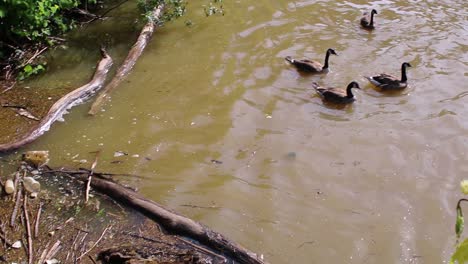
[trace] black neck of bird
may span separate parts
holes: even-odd
[[[323,68],[324,69],[328,69],[329,65],[328,61],[329,61],[330,52],[327,51],[325,58],[325,62]]]
[[[368,25],[373,26],[374,14],[374,12],[371,12],[370,23],[370,24]]]
[[[406,67],[406,66],[404,63],[401,68],[401,82],[407,82]]]
[[[348,99],[349,98],[353,98],[354,96],[352,92],[353,84],[349,84],[347,87],[346,91]]]

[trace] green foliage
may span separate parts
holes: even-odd
[[[101,218],[105,216],[105,209],[103,208],[99,210],[96,215],[97,217]]]
[[[161,4],[165,5],[163,17],[160,21],[152,21],[156,23],[161,23],[170,21],[179,18],[185,14],[186,10],[187,0],[139,0],[138,3],[139,8],[144,11],[144,15],[148,20],[152,20],[153,18],[151,15],[152,10],[157,6]]]
[[[44,71],[45,71],[45,67],[42,64],[36,65],[27,64],[23,69],[18,75],[18,80],[23,80],[28,78],[34,75],[37,75]]]
[[[468,239],[465,239],[462,243],[458,244],[456,249],[451,258],[450,264],[454,264],[456,263],[460,264],[464,263],[468,263]],[[461,205],[462,202],[468,202],[468,199],[462,198],[458,200],[456,207],[456,218],[455,231],[457,239],[457,244],[464,230],[464,218]],[[461,181],[461,190],[463,194],[468,194],[468,180]]]
[[[460,264],[467,263],[468,261],[468,239],[465,239],[463,242],[458,245],[455,252],[452,256],[450,262],[450,264],[454,264],[456,263]]]
[[[63,15],[63,11],[79,6],[79,0],[2,0],[0,3],[0,31],[2,38],[7,36],[9,39],[18,40],[24,39],[35,42],[40,42],[46,39],[47,36],[63,33],[73,27],[73,23]]]
[[[457,238],[461,238],[460,237],[463,232],[464,228],[464,219],[462,211],[460,206],[457,206],[457,210],[456,223],[455,229]]]
[[[138,5],[140,9],[144,12],[144,16],[149,20],[154,19],[151,17],[151,13],[155,6],[162,4],[166,5],[165,6],[164,13],[160,21],[153,21],[156,23],[161,23],[168,22],[183,16],[186,12],[187,0],[138,0]],[[215,14],[219,14],[224,15],[224,10],[222,4],[222,0],[209,0],[208,5],[204,5],[204,11],[206,16],[210,16]],[[192,21],[187,20],[185,25],[192,25]]]

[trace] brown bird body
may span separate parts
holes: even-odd
[[[407,79],[406,68],[411,66],[408,62],[404,62],[401,67],[401,79],[395,76],[385,73],[383,73],[379,75],[368,77],[370,76],[365,76],[370,82],[376,86],[381,88],[383,90],[401,90],[407,87]]]
[[[349,83],[346,89],[346,90],[338,88],[328,87],[322,87],[318,85],[318,84],[314,82],[313,85],[318,94],[321,96],[324,101],[337,104],[347,104],[351,103],[355,101],[355,98],[351,90],[354,88],[359,89],[360,89],[359,85],[357,82],[353,81],[353,82]]]
[[[326,53],[324,65],[323,65],[319,62],[311,60],[305,59],[297,60],[299,59],[294,59],[289,56],[288,56],[284,59],[294,66],[300,71],[302,72],[313,73],[323,73],[328,71],[329,65],[329,57],[331,54],[336,55],[338,54],[333,50],[332,48],[328,49]]]
[[[370,29],[374,29],[374,15],[379,13],[374,9],[371,9],[373,10],[369,13],[370,12],[365,12],[360,20],[360,23],[363,28]]]

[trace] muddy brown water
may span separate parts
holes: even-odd
[[[72,164],[89,167],[93,160],[92,150],[103,150],[97,170],[139,174],[147,179],[123,178],[125,182],[137,187],[147,196],[227,235],[254,251],[261,253],[270,263],[444,263],[449,259],[455,244],[454,226],[455,204],[459,196],[459,181],[468,177],[468,123],[467,119],[468,29],[466,1],[324,1],[225,1],[226,15],[204,18],[201,1],[192,1],[188,16],[159,30],[129,77],[112,95],[112,100],[99,115],[93,118],[86,116],[89,105],[80,106],[65,117],[66,122],[54,125],[52,130],[26,149],[47,149],[51,151],[52,165]],[[137,34],[139,26],[132,15],[132,3],[120,7],[112,18],[75,34],[80,41],[65,51],[55,51],[49,74],[28,84],[33,87],[52,88],[66,85],[77,86],[88,80],[99,54],[92,41],[105,41],[118,64]],[[357,100],[350,108],[338,109],[325,106],[310,87],[312,82],[342,87],[353,80],[358,81],[363,89],[356,92]],[[401,94],[380,94],[361,76],[382,72],[397,74],[404,60],[414,65],[408,71],[410,87]],[[284,56],[305,57],[323,61],[325,50],[331,47],[340,55],[330,57],[331,70],[327,75],[301,76],[283,60]],[[358,22],[361,12],[376,8],[376,31],[370,32],[361,29]],[[124,151],[128,156],[114,157],[115,151]],[[184,26],[187,19],[194,21],[191,27]],[[211,208],[194,208],[186,205],[192,205]]]

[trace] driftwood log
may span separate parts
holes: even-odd
[[[42,120],[27,133],[19,139],[13,142],[2,144],[0,144],[0,152],[5,152],[19,148],[35,140],[47,131],[54,122],[62,117],[66,112],[66,110],[84,101],[90,97],[103,86],[108,72],[113,63],[111,58],[104,49],[101,49],[102,58],[98,64],[92,80],[86,84],[65,95],[55,103],[52,106],[45,116],[41,119]]]
[[[126,58],[123,63],[119,68],[111,81],[102,91],[96,99],[92,105],[88,113],[91,115],[95,115],[101,108],[102,105],[108,97],[110,92],[114,89],[123,81],[134,66],[136,62],[141,55],[143,51],[146,47],[154,32],[155,28],[155,21],[159,20],[159,19],[163,12],[164,4],[160,4],[154,8],[151,14],[151,19],[146,23],[141,32],[137,40],[130,50]]]
[[[231,258],[239,263],[252,264],[262,264],[266,263],[254,253],[249,251],[238,244],[231,241],[222,235],[209,229],[201,224],[193,220],[180,215],[165,208],[153,201],[146,199],[141,195],[114,182],[97,178],[93,178],[91,185],[95,190],[107,195],[113,199],[138,211],[155,221],[167,231],[173,234],[185,236],[195,240],[206,246]],[[80,181],[87,182],[88,176],[85,174],[76,176]]]

